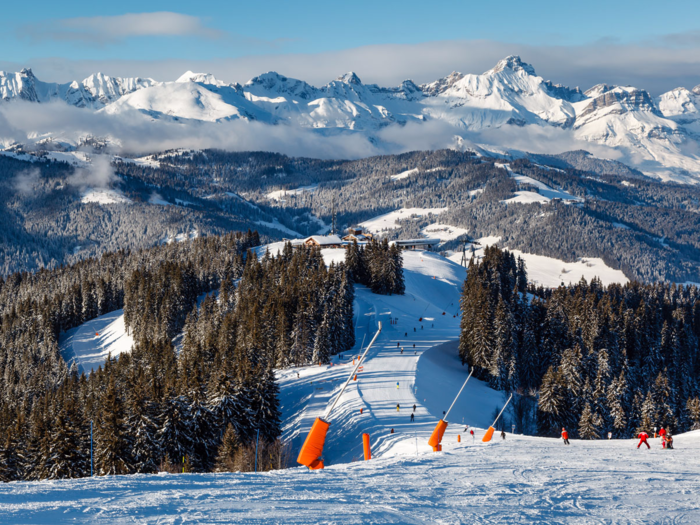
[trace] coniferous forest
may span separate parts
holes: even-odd
[[[362,248],[355,241],[347,247],[345,262],[352,279],[357,283],[366,285],[376,294],[390,295],[394,294],[401,295],[405,294],[405,285],[403,273],[403,261],[400,248],[395,244],[389,244],[387,238],[379,242],[373,239]]]
[[[0,283],[0,386],[0,476],[3,481],[90,476],[90,445],[91,423],[94,440],[94,470],[96,475],[172,471],[253,470],[254,447],[259,432],[258,469],[283,468],[288,459],[280,435],[279,398],[273,368],[328,362],[330,356],[354,346],[353,282],[344,264],[326,266],[318,249],[292,250],[290,243],[276,258],[266,254],[260,260],[250,248],[260,244],[257,233],[247,232],[166,245],[131,253],[123,251],[54,270],[12,275]],[[60,333],[100,315],[123,307],[126,324],[135,341],[132,351],[107,360],[104,366],[89,374],[65,363],[57,348]]]
[[[518,431],[554,437],[564,427],[573,435],[588,439],[605,438],[610,431],[615,438],[631,437],[641,430],[653,432],[654,427],[664,427],[676,433],[700,427],[700,350],[700,290],[694,286],[681,286],[668,283],[612,285],[605,287],[596,279],[550,290],[528,285],[524,264],[507,251],[490,246],[479,263],[471,260],[462,295],[462,327],[459,350],[462,362],[474,367],[474,375],[497,389],[516,393],[511,418]]]

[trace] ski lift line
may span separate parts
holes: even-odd
[[[336,405],[347,387],[349,383],[356,373],[359,367],[369,350],[373,345],[377,338],[381,332],[382,328],[381,321],[378,321],[378,329],[373,338],[358,361],[357,364],[349,376],[341,390],[330,407],[325,413],[322,419],[327,420]]]
[[[473,374],[474,368],[472,368],[472,369],[464,383],[452,403],[447,412],[443,418],[444,421],[447,421],[447,417],[448,417],[450,412],[455,404],[457,400],[460,396],[467,383]]]

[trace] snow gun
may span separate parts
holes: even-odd
[[[327,432],[330,425],[327,421],[331,413],[340,399],[349,383],[355,375],[368,352],[381,332],[382,327],[379,321],[377,331],[373,338],[358,361],[355,367],[351,372],[341,390],[330,407],[326,411],[323,417],[315,420],[300,451],[297,462],[307,467],[311,470],[324,469],[324,463],[322,459],[323,449]]]
[[[441,440],[448,425],[447,418],[450,412],[472,375],[474,369],[472,367],[472,370],[465,381],[443,419],[438,422],[428,442],[428,444],[432,447],[434,452],[437,452],[441,450]]]
[[[511,394],[506,403],[491,426],[488,429],[482,439],[482,442],[488,442],[492,439],[495,429],[496,423],[509,403],[512,398],[513,394]]]

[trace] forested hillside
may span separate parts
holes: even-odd
[[[273,368],[328,362],[330,356],[354,346],[353,282],[344,264],[327,266],[317,249],[292,250],[290,243],[279,256],[258,258],[250,249],[260,243],[257,233],[247,232],[166,245],[135,252],[123,251],[58,269],[13,275],[0,283],[0,387],[0,474],[3,480],[78,477],[90,474],[90,423],[93,422],[95,470],[99,475],[181,469],[202,471],[252,468],[248,447],[259,431],[265,459],[262,469],[284,466],[284,447],[277,440],[280,432],[277,390]],[[58,352],[58,334],[104,312],[124,308],[126,325],[136,340],[132,352],[107,361],[103,367],[86,376],[67,368]],[[174,336],[183,333],[179,351],[173,344]],[[203,294],[216,290],[217,294],[202,299]]]
[[[574,436],[590,439],[602,437],[611,432],[615,438],[631,437],[641,430],[662,426],[676,433],[700,427],[700,350],[700,291],[694,286],[631,283],[604,287],[596,280],[550,290],[527,286],[525,266],[508,252],[488,247],[481,262],[471,260],[462,298],[462,329],[459,351],[462,362],[474,367],[476,377],[487,380],[494,389],[516,392],[514,422],[521,431],[556,436],[564,425]]]
[[[425,228],[437,222],[466,229],[471,237],[499,236],[503,246],[571,262],[583,257],[600,257],[610,267],[640,281],[700,282],[700,188],[652,180],[618,163],[597,159],[581,152],[506,161],[449,150],[416,152],[348,161],[299,158],[264,152],[238,153],[208,150],[155,154],[137,161],[118,157],[111,162],[94,153],[91,166],[77,168],[61,162],[38,161],[30,163],[0,155],[0,218],[6,226],[0,233],[0,273],[51,268],[121,249],[137,249],[181,239],[255,229],[266,239],[294,238],[329,231],[335,214],[336,231],[399,209],[435,210],[433,216],[409,217],[387,226],[381,234],[391,239],[421,237]],[[455,249],[460,242],[451,238],[441,249]]]

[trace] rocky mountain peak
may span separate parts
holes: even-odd
[[[359,77],[353,72],[349,72],[340,76],[335,80],[348,84],[361,85],[362,83]]]
[[[523,71],[530,75],[537,76],[533,66],[522,61],[519,55],[511,55],[499,61],[494,68],[487,72],[496,73],[509,69],[516,72]]]
[[[696,85],[691,91],[695,94],[700,95],[700,85]]]
[[[20,75],[29,78],[35,78],[35,77],[31,68],[24,68],[20,71]]]

